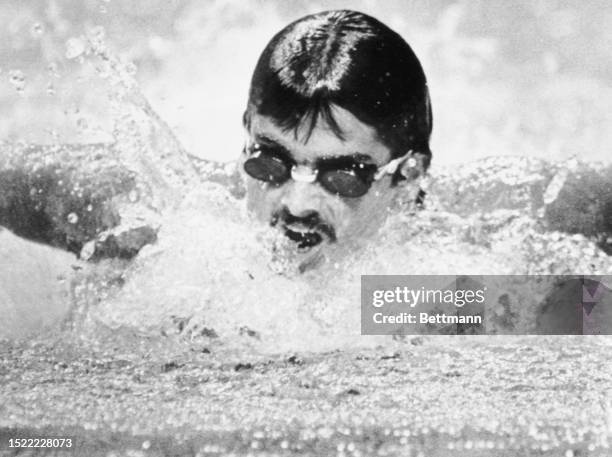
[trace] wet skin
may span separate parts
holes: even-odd
[[[258,219],[276,227],[297,243],[299,251],[310,252],[327,244],[357,239],[374,233],[383,223],[394,195],[390,174],[373,183],[366,194],[357,198],[347,198],[332,194],[316,182],[302,182],[291,179],[279,185],[262,182],[244,173],[247,187],[247,203],[249,211]],[[313,169],[318,160],[336,158],[353,158],[361,163],[382,166],[388,163],[391,158],[391,152],[379,139],[374,129],[360,121],[348,111],[338,107],[333,107],[333,114],[343,133],[343,139],[339,138],[323,120],[319,121],[309,137],[306,125],[301,125],[297,131],[285,131],[269,118],[256,113],[252,113],[248,135],[250,144],[257,143],[264,149],[280,153],[300,164]],[[247,150],[241,157],[239,169],[243,170],[243,164],[250,154]]]

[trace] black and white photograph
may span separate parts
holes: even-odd
[[[599,0],[0,0],[0,456],[184,457],[610,457],[612,451],[612,3]]]

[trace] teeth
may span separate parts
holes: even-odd
[[[303,226],[296,227],[294,226],[285,226],[285,232],[286,236],[297,243],[299,249],[309,249],[314,246],[317,245],[323,241],[322,234],[317,231],[311,231],[309,230],[303,231]]]
[[[308,228],[301,225],[289,225],[285,228],[292,231],[301,233],[305,234],[306,233],[312,233],[317,231],[313,230],[312,230]]]

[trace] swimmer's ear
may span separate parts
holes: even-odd
[[[419,152],[411,152],[403,162],[399,166],[394,178],[395,183],[402,181],[411,182],[422,176],[424,176],[429,166],[431,155]]]

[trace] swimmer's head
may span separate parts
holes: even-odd
[[[377,20],[361,13],[340,9],[307,16],[289,25],[274,36],[261,55],[253,75],[244,122],[248,139],[240,162],[247,184],[248,207],[257,217],[278,227],[304,251],[319,244],[344,240],[375,231],[385,220],[392,201],[399,192],[405,192],[409,186],[398,186],[399,181],[412,182],[428,168],[431,155],[429,147],[432,119],[426,79],[419,61],[409,46],[399,35]]]

